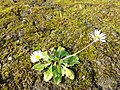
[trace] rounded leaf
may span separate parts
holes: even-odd
[[[44,79],[47,83],[53,76],[52,69],[52,65],[51,65],[48,70],[44,73]]]
[[[74,79],[74,72],[73,71],[69,69],[64,66],[63,67],[65,71],[64,72],[66,76],[72,80]]]
[[[36,64],[31,68],[39,71],[41,71],[49,65],[50,65],[50,63],[46,64],[36,63],[38,64]]]

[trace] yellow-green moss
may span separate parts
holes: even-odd
[[[41,90],[46,88],[52,90],[52,88],[56,88],[58,90],[64,89],[67,90],[85,90],[91,88],[99,88],[99,85],[102,85],[100,80],[103,77],[107,77],[116,78],[118,75],[118,71],[115,71],[119,68],[118,66],[120,63],[120,40],[120,9],[119,11],[120,5],[119,0],[114,1],[114,0],[109,1],[105,0],[92,0],[94,1],[88,0],[50,0],[16,0],[16,2],[11,2],[12,0],[3,1],[0,2],[0,48],[1,51],[0,54],[1,59],[0,62],[1,63],[0,74],[2,74],[2,78],[4,82],[0,84],[0,87],[4,90],[13,89],[11,90],[21,89],[29,90],[31,89],[40,87]],[[95,44],[81,53],[79,55],[81,64],[72,68],[76,74],[76,79],[72,81],[67,78],[64,78],[61,84],[57,86],[52,82],[47,83],[42,80],[42,74],[36,72],[31,69],[32,65],[29,58],[31,53],[35,50],[41,49],[42,51],[47,50],[52,47],[62,46],[66,48],[68,52],[72,53],[76,52],[84,47],[89,44],[92,40],[89,34],[94,31],[95,27],[96,28],[100,29],[107,34],[107,42],[100,44],[99,42]],[[11,56],[13,57],[10,62],[7,58]],[[107,89],[104,86],[103,89]]]

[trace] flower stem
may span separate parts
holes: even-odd
[[[79,51],[73,54],[66,57],[60,60],[64,60],[71,57],[76,55],[84,50],[96,42],[97,41],[94,41],[92,42],[85,47]]]

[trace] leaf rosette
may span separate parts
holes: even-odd
[[[44,73],[44,80],[47,82],[52,79],[53,79],[53,81],[57,84],[58,84],[62,81],[62,77],[66,75],[66,77],[67,77],[72,80],[73,80],[75,76],[74,77],[74,72],[70,69],[68,68],[74,66],[75,64],[79,64],[80,62],[78,61],[79,59],[77,55],[75,55],[71,57],[64,59],[62,59],[70,55],[66,50],[65,52],[65,48],[59,46],[56,50],[54,47],[52,48],[47,52],[48,51],[42,52],[42,59],[38,60],[40,61],[38,62],[32,67],[34,70],[41,71],[45,69],[46,71]]]

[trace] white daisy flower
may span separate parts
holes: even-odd
[[[42,58],[43,58],[42,52],[40,50],[38,51],[34,51],[33,54],[31,54],[30,58],[33,63],[37,62]]]
[[[106,40],[106,34],[100,32],[102,31],[98,30],[95,30],[94,34],[91,34],[91,35],[95,42],[99,40],[99,41],[104,42],[106,42],[105,38]]]

